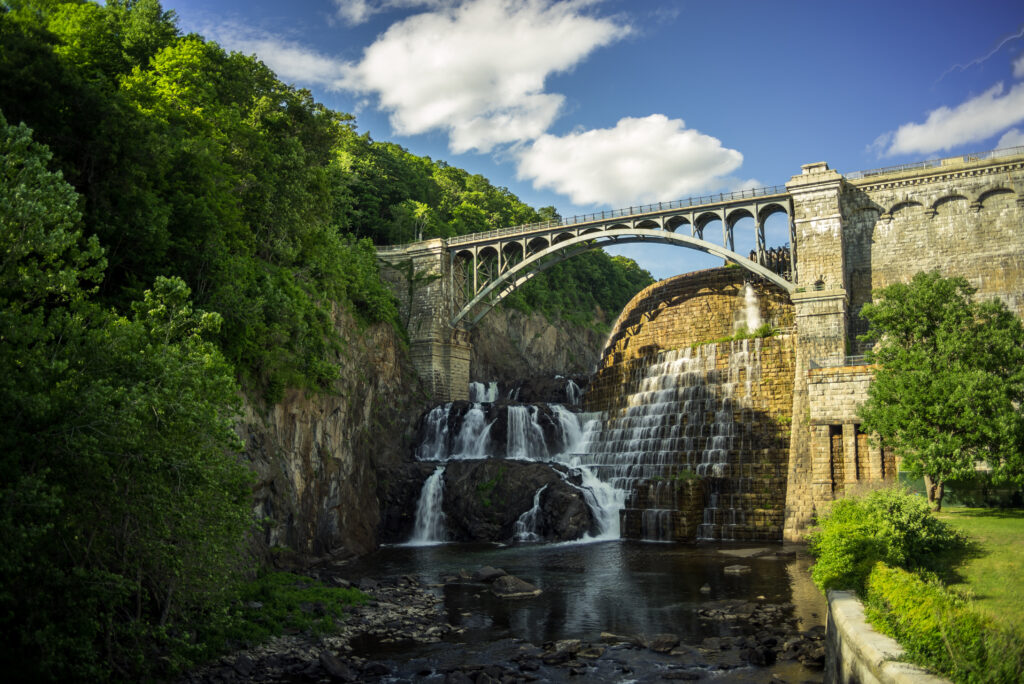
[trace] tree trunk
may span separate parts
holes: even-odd
[[[941,506],[942,500],[944,493],[944,485],[940,480],[935,486],[934,509],[935,513],[941,511]]]
[[[924,474],[924,480],[926,497],[929,504],[934,505],[936,486],[930,475]]]

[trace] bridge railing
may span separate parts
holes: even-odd
[[[1017,146],[957,156],[896,165],[845,174],[845,179],[856,180],[878,175],[915,170],[920,170],[939,167],[955,162],[968,162],[1020,155],[1024,154],[1024,146]]]
[[[633,216],[637,215],[732,201],[781,194],[787,191],[785,187],[778,185],[730,192],[691,197],[685,199],[667,202],[661,202],[598,212],[509,227],[452,237],[447,240],[449,245],[455,245],[518,234],[528,233],[546,229],[570,226],[621,217]]]

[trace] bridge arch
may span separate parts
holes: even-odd
[[[572,237],[563,232],[544,249],[524,255],[523,259],[489,280],[486,285],[477,290],[475,277],[472,297],[453,316],[449,323],[453,329],[460,324],[473,326],[497,304],[536,275],[559,263],[586,251],[611,244],[626,244],[642,242],[653,242],[680,246],[704,252],[722,258],[772,282],[790,294],[794,293],[795,285],[767,268],[724,247],[696,237],[659,229],[631,228],[619,224],[597,233],[588,231]],[[457,250],[452,250],[453,267]],[[717,214],[708,219],[721,219]],[[454,282],[452,290],[454,296],[456,288]]]

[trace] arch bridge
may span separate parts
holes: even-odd
[[[783,185],[590,214],[569,219],[532,224],[455,237],[443,242],[448,259],[451,327],[468,328],[473,326],[495,305],[533,277],[560,262],[593,248],[641,242],[652,242],[687,247],[720,257],[769,280],[790,293],[794,292],[795,272],[787,279],[767,266],[764,224],[770,216],[780,213],[787,216],[790,230],[790,264],[795,264],[792,199]],[[749,258],[736,252],[734,237],[737,222],[745,218],[753,218],[756,248]],[[705,238],[705,229],[717,219],[722,225],[721,244]]]

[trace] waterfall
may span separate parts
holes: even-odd
[[[695,475],[702,477],[709,491],[696,536],[703,539],[730,539],[746,522],[742,508],[745,483],[744,465],[752,460],[750,393],[752,381],[760,380],[760,339],[748,340],[661,352],[629,384],[624,406],[606,413],[594,426],[584,430],[578,457],[579,465],[594,473],[600,481],[609,485],[620,502],[624,535],[652,540],[668,540],[682,536],[673,517],[681,502],[677,498],[685,480]],[[720,360],[720,350],[728,355]]]
[[[507,458],[520,460],[554,462],[571,469],[578,478],[575,483],[561,471],[557,471],[568,484],[581,492],[596,521],[596,539],[619,538],[619,513],[625,502],[625,492],[599,476],[589,463],[581,460],[580,453],[599,424],[598,414],[576,413],[559,404],[547,404],[554,419],[555,434],[548,440],[539,421],[540,411],[536,405],[510,405],[497,407],[506,412],[506,432],[505,453]],[[434,408],[424,417],[422,441],[416,452],[417,460],[446,462],[450,460],[488,458],[500,451],[498,445],[492,443],[490,434],[493,423],[488,422],[487,413],[495,409],[476,402],[467,409],[465,403],[452,402]],[[443,465],[439,467],[424,485],[417,509],[416,530],[410,543],[435,542],[443,537],[443,517],[441,513]],[[526,526],[517,538],[525,541],[533,530],[540,501],[537,493],[534,504],[534,519],[524,513],[520,520]],[[440,531],[430,531],[427,525],[439,525]],[[475,398],[480,396],[482,383],[474,392]],[[439,515],[442,522],[433,522]]]
[[[497,401],[498,389],[498,384],[495,380],[485,384],[480,382],[471,382],[469,386],[469,401],[475,403],[492,403]]]
[[[427,479],[424,484],[417,504],[414,531],[409,541],[409,545],[418,545],[435,544],[445,541],[446,531],[446,525],[445,516],[442,509],[443,499],[443,484],[444,466],[439,466]]]
[[[543,432],[536,419],[538,409],[534,406],[507,406],[507,443],[506,454],[508,458],[523,460],[547,460],[549,456]]]
[[[447,456],[448,421],[451,405],[435,406],[424,419],[424,438],[418,446],[416,452],[417,460],[429,461],[444,460]]]
[[[486,422],[486,418],[480,404],[477,403],[464,415],[462,425],[455,442],[452,458],[464,459],[469,458],[486,458],[491,424]]]
[[[571,379],[568,379],[566,387],[566,395],[568,403],[573,406],[579,406],[582,392],[578,385]]]
[[[745,283],[743,288],[745,325],[748,332],[752,333],[762,325],[759,303],[754,289],[750,283]]]
[[[537,529],[540,518],[541,510],[540,503],[541,495],[548,485],[545,484],[537,490],[534,496],[532,508],[523,513],[515,523],[515,529],[514,538],[519,541],[530,542],[541,541],[541,537]]]

